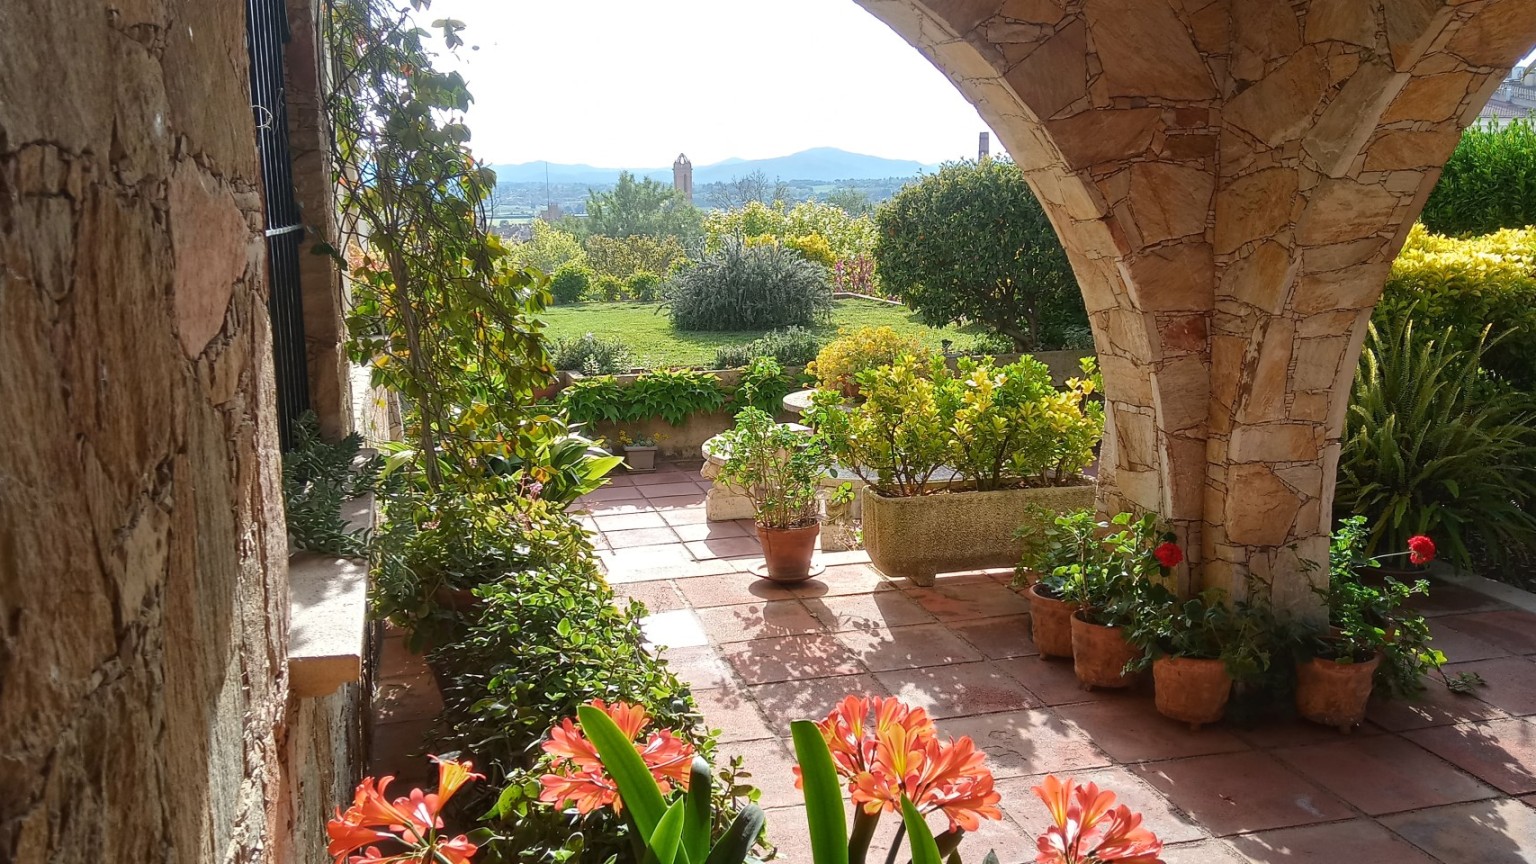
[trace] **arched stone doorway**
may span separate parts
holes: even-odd
[[[1073,263],[1089,310],[1111,410],[1101,478],[1101,508],[1146,507],[1172,520],[1189,550],[1185,584],[1224,587],[1241,596],[1253,577],[1271,581],[1278,604],[1311,609],[1311,582],[1300,562],[1326,560],[1336,466],[1352,378],[1369,318],[1393,259],[1459,138],[1509,69],[1536,40],[1536,1],[1515,0],[856,0],[934,61],[998,132],[1049,212]]]

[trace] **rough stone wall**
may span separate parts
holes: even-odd
[[[24,862],[231,862],[279,860],[287,850],[317,861],[314,811],[328,808],[345,767],[347,699],[289,705],[286,680],[287,590],[257,170],[248,93],[243,4],[224,0],[33,0],[0,4],[0,425],[7,439],[0,456],[0,860]]]
[[[1339,445],[1352,377],[1370,314],[1393,258],[1457,141],[1511,64],[1536,41],[1536,2],[1508,0],[858,0],[932,59],[978,107],[1019,161],[1063,238],[1090,312],[1111,410],[1101,482],[1102,508],[1150,508],[1171,519],[1190,550],[1184,580],[1244,591],[1251,576],[1272,580],[1280,603],[1306,608],[1314,602],[1301,559],[1325,560]]]

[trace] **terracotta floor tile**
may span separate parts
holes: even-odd
[[[707,524],[707,515],[703,506],[692,506],[681,508],[674,508],[659,512],[661,516],[667,525],[677,526],[686,525]]]
[[[874,593],[812,598],[803,601],[808,609],[831,630],[838,631],[879,629],[935,622],[934,616],[899,591],[885,591]]]
[[[996,854],[999,864],[1032,864],[1036,857],[1035,835],[1005,814],[1002,820],[983,820],[977,830],[966,832],[958,849],[964,860],[980,862],[989,850]],[[949,827],[948,819],[941,813],[933,813],[928,818],[929,827],[936,835]],[[881,845],[881,850],[888,850],[890,841],[895,839],[891,834]],[[889,820],[894,828],[895,819],[882,819],[882,829]],[[908,861],[907,855],[901,855],[897,860]]]
[[[1476,635],[1476,629],[1472,627],[1470,633],[1455,627],[1454,623],[1463,616],[1449,616],[1429,620],[1433,647],[1443,652],[1451,663],[1466,662],[1508,656],[1510,652]]]
[[[741,537],[754,536],[752,532],[743,527],[739,521],[728,521],[726,522],[707,522],[674,526],[674,531],[682,541],[689,542],[721,539],[732,537]]]
[[[1301,862],[1363,864],[1437,864],[1436,860],[1425,854],[1377,823],[1367,819],[1266,831],[1229,838],[1228,843],[1253,864],[1297,864]]]
[[[640,499],[642,495],[638,488],[633,486],[605,486],[583,496],[584,502],[590,503],[624,501]]]
[[[1399,731],[1504,718],[1505,713],[1474,696],[1455,693],[1446,688],[1437,675],[1432,674],[1426,682],[1426,691],[1411,699],[1373,700],[1367,716],[1370,723],[1392,731]]]
[[[893,590],[893,585],[868,564],[846,564],[842,565],[829,565],[821,575],[792,587],[797,596],[804,598],[813,598],[872,593],[879,591]]]
[[[1519,657],[1505,657],[1467,663],[1449,664],[1443,670],[1449,677],[1461,672],[1474,672],[1482,677],[1484,684],[1474,688],[1472,696],[1512,715],[1536,715],[1536,660]]]
[[[598,558],[611,571],[615,569],[629,569],[633,570],[650,569],[676,563],[680,564],[694,560],[687,550],[677,543],[668,545],[621,549],[599,553]]]
[[[851,695],[865,697],[890,695],[886,688],[868,673],[755,685],[745,688],[776,734],[787,737],[791,734],[789,722],[799,719],[821,720],[845,697]]]
[[[1498,600],[1475,590],[1431,578],[1429,595],[1425,597],[1416,597],[1409,601],[1408,605],[1427,617],[1486,611],[1508,610],[1510,607]]]
[[[922,707],[935,719],[1042,707],[1032,694],[993,661],[938,667],[876,673],[876,677],[895,695],[913,705]]]
[[[1222,835],[1311,824],[1348,818],[1354,813],[1338,798],[1298,776],[1266,753],[1254,751],[1201,756],[1135,766],[1134,771],[1213,834]]]
[[[636,498],[631,500],[579,501],[574,506],[593,516],[609,515],[627,513],[645,512],[653,509],[652,503],[641,498]]]
[[[1506,793],[1522,795],[1536,792],[1536,724],[1523,719],[1506,719],[1433,728],[1404,733],[1408,739]]]
[[[1384,817],[1380,821],[1389,829],[1445,864],[1527,864],[1536,859],[1536,811],[1512,799],[1494,799],[1486,801],[1458,804]]]
[[[985,753],[988,766],[998,778],[1052,773],[1060,775],[1077,774],[1085,770],[1109,765],[1112,761],[1080,728],[1048,709],[1029,710],[945,719],[940,726],[944,736],[970,736]],[[1022,820],[1024,815],[1015,813]]]
[[[655,472],[637,473],[630,475],[633,486],[644,487],[685,482],[691,482],[680,471],[669,469],[659,469]]]
[[[777,849],[774,861],[783,864],[810,864],[814,861],[808,826],[802,799],[791,806],[764,809],[769,841]],[[875,864],[883,864],[883,858],[876,859],[872,856],[869,860]]]
[[[738,536],[691,542],[684,544],[691,555],[697,560],[702,560],[762,555],[761,547],[755,537]]]
[[[790,587],[745,573],[730,573],[719,575],[680,580],[678,586],[688,604],[696,608],[734,605],[759,601],[794,599],[795,595]]]
[[[866,671],[854,654],[828,634],[776,637],[728,644],[720,647],[722,656],[745,684],[758,684],[854,674]]]
[[[722,743],[778,737],[779,733],[772,730],[759,714],[756,704],[749,696],[744,686],[732,684],[725,687],[692,691],[695,701],[704,719],[705,727],[720,731],[718,739]]]
[[[684,648],[670,647],[660,653],[670,670],[693,689],[697,690],[726,687],[738,684],[729,666],[714,648],[706,646]]]
[[[977,580],[951,584],[942,578],[933,588],[918,588],[910,591],[910,596],[940,620],[950,622],[979,618],[1026,614],[1029,610],[1028,602],[1010,589],[983,576]]]
[[[654,581],[622,584],[614,587],[615,599],[621,602],[633,600],[644,604],[649,614],[672,611],[684,608],[688,605],[674,583],[667,581]]]
[[[722,744],[717,751],[717,759],[723,764],[732,756],[741,756],[744,760],[744,768],[753,775],[744,781],[762,791],[758,804],[765,809],[803,805],[803,793],[794,786],[794,757],[787,741],[777,738]],[[768,830],[774,830],[771,822]]]
[[[1278,717],[1262,720],[1254,725],[1246,725],[1230,722],[1223,726],[1254,748],[1266,750],[1332,743],[1383,734],[1381,729],[1368,722],[1363,723],[1346,735],[1335,728],[1309,722],[1293,717]]]
[[[592,517],[593,521],[598,529],[605,532],[649,528],[666,528],[666,523],[658,513],[646,510],[637,512],[610,514],[602,514]]]
[[[637,487],[646,499],[653,499],[683,496],[697,496],[702,500],[703,492],[691,481],[676,482],[675,481]]]
[[[1030,622],[1028,614],[982,619],[953,623],[951,629],[990,659],[1003,659],[1025,656],[1032,656],[1038,653],[1030,634]]]
[[[1453,616],[1435,622],[1462,632],[1516,654],[1536,654],[1536,613],[1519,610],[1501,610]]]
[[[1249,746],[1222,726],[1206,727],[1194,732],[1186,725],[1159,715],[1148,698],[1130,698],[1063,706],[1056,709],[1064,718],[1074,723],[1117,762],[1126,763],[1150,761],[1246,750]]]
[[[820,560],[828,567],[857,564],[868,565],[870,561],[867,551],[862,549],[828,552],[821,555]]]
[[[1223,841],[1213,839],[1197,842],[1166,846],[1160,856],[1164,864],[1244,864],[1245,859]]]
[[[670,528],[664,527],[640,528],[629,530],[605,531],[603,537],[613,550],[641,547],[664,546],[677,543],[677,538]]]
[[[1104,701],[1130,698],[1131,693],[1101,688],[1090,691],[1084,690],[1076,677],[1071,660],[1043,659],[1037,654],[998,661],[1006,671],[1022,683],[1044,703],[1055,706],[1085,702]]]
[[[1093,783],[1116,794],[1117,804],[1124,804],[1143,816],[1143,823],[1165,843],[1191,842],[1208,839],[1209,835],[1194,819],[1174,808],[1162,794],[1133,773],[1118,765],[1069,772],[1080,783]],[[1004,796],[1000,807],[1016,820],[1027,825],[1044,825],[1049,823],[1049,816],[1044,804],[1029,790],[1044,780],[1044,773],[1032,776],[1012,778],[998,782],[998,791]]]
[[[1382,735],[1369,738],[1271,751],[1273,755],[1303,775],[1367,814],[1377,815],[1474,800],[1495,796],[1497,792],[1415,744],[1394,735]]]
[[[699,507],[704,503],[705,497],[703,492],[694,492],[662,497],[648,498],[646,503],[651,507],[659,511],[678,510],[686,510]]]
[[[688,579],[731,573],[739,568],[735,561],[724,559],[699,562],[690,559],[683,561],[630,560],[619,562],[617,566],[609,566],[607,570],[607,581],[614,585],[635,583],[658,580],[677,580],[681,582]],[[664,548],[660,547],[641,547],[646,548]]]
[[[954,664],[982,660],[982,656],[973,647],[941,625],[930,624],[884,629],[858,630],[838,633],[836,638],[856,654],[866,667],[875,672]]]
[[[671,611],[655,613],[644,618],[641,624],[647,643],[653,646],[673,647],[682,648],[703,646],[709,644],[709,640],[697,613],[689,609],[679,609]]]
[[[796,600],[786,599],[698,609],[695,613],[702,623],[711,643],[716,644],[743,642],[756,639],[821,632],[823,625]]]

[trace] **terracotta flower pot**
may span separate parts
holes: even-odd
[[[1189,724],[1195,731],[1202,725],[1219,721],[1222,717],[1232,689],[1232,680],[1222,660],[1181,657],[1162,657],[1153,662],[1156,709],[1165,716]]]
[[[1343,732],[1347,732],[1364,720],[1373,685],[1373,676],[1383,658],[1379,652],[1367,662],[1340,663],[1324,658],[1314,658],[1297,664],[1296,706],[1299,714],[1310,721],[1339,728]]]
[[[1070,624],[1075,673],[1085,690],[1095,687],[1122,688],[1130,686],[1134,681],[1134,676],[1125,674],[1123,670],[1126,664],[1138,658],[1141,652],[1125,639],[1124,628],[1093,624],[1085,620],[1080,611],[1072,616]]]
[[[817,522],[803,527],[785,529],[756,526],[765,557],[765,578],[780,583],[796,583],[810,579],[812,559],[820,526]]]
[[[1042,659],[1051,657],[1068,658],[1073,657],[1072,630],[1071,622],[1077,607],[1075,603],[1049,597],[1040,592],[1038,582],[1029,589],[1031,628],[1032,637]]]

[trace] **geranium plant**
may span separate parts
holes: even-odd
[[[473,771],[473,763],[433,757],[439,768],[439,780],[436,792],[426,793],[414,787],[408,795],[390,799],[387,793],[393,777],[387,776],[377,781],[368,776],[357,786],[353,803],[346,811],[340,811],[327,823],[328,853],[337,864],[466,864],[479,848],[466,834],[451,835],[446,831],[441,813],[455,793],[467,782],[484,778]]]

